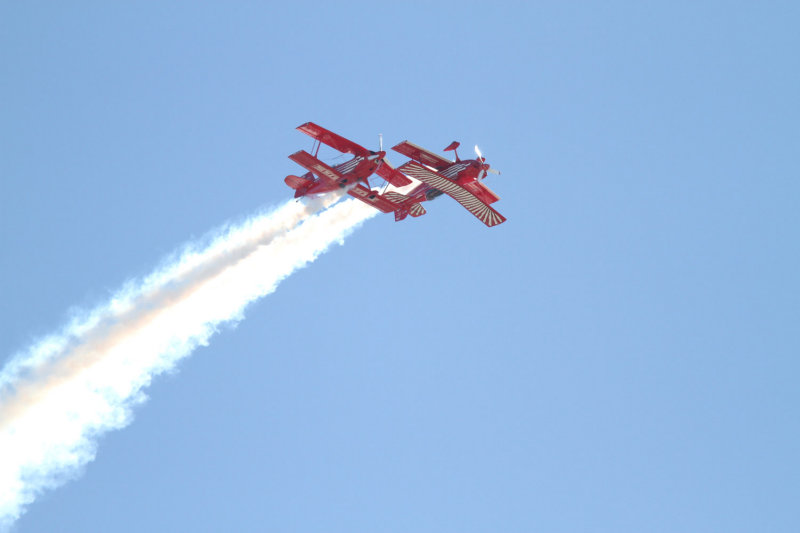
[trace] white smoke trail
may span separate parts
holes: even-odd
[[[155,376],[170,369],[197,346],[205,345],[221,324],[242,319],[247,304],[273,291],[281,280],[307,264],[378,211],[352,199],[325,209],[336,198],[302,205],[293,201],[269,214],[258,216],[225,231],[204,249],[188,248],[182,255],[137,284],[129,284],[106,304],[68,325],[62,333],[49,337],[12,359],[0,373],[0,530],[9,527],[41,491],[63,484],[95,456],[97,436],[130,423],[132,407],[145,399],[143,390]]]

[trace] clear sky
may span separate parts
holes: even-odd
[[[800,164],[800,8],[796,2],[460,2],[258,3],[3,3],[0,7],[0,353],[3,360],[63,324],[74,311],[99,304],[128,279],[144,276],[174,249],[222,224],[292,197],[282,178],[300,169],[285,156],[311,144],[295,127],[310,119],[370,148],[407,139],[438,152],[453,140],[480,146],[489,163],[504,173],[487,179],[508,222],[489,230],[446,197],[427,205],[426,216],[396,224],[390,215],[372,219],[345,243],[284,282],[276,293],[251,306],[239,327],[225,330],[151,387],[131,426],[101,438],[97,457],[78,478],[38,499],[14,531],[566,531],[798,531],[800,527],[800,416],[798,319],[800,315]]]

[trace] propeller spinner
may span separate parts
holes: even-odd
[[[482,167],[478,175],[477,180],[483,179],[487,172],[498,175],[501,173],[497,170],[492,168],[487,164],[485,162],[485,158],[483,157],[478,145],[475,145],[474,149],[479,162],[483,163]]]

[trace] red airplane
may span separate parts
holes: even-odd
[[[422,182],[407,194],[391,193],[395,198],[390,198],[399,208],[396,212],[396,221],[406,217],[404,212],[410,212],[415,217],[413,209],[425,211],[419,204],[431,200],[445,193],[454,199],[490,228],[507,220],[489,205],[500,198],[480,181],[489,173],[500,174],[487,163],[476,145],[475,149],[477,158],[470,160],[460,160],[456,150],[461,144],[455,141],[443,150],[454,151],[456,160],[452,161],[404,140],[392,149],[412,159],[396,169]]]
[[[379,152],[371,151],[312,122],[308,122],[296,128],[315,139],[316,149],[313,155],[301,149],[288,157],[309,171],[302,176],[288,175],[284,182],[295,191],[295,198],[311,195],[316,195],[350,187],[347,193],[385,212],[393,212],[398,207],[385,200],[375,191],[371,191],[368,179],[372,174],[376,173],[392,185],[399,187],[408,185],[413,182],[391,166],[385,158],[386,154],[381,145]],[[317,159],[321,142],[343,153],[353,154],[354,158],[332,167]]]

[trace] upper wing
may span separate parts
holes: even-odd
[[[389,164],[389,162],[384,159],[383,163],[376,169],[376,173],[395,187],[402,187],[411,184],[412,181]]]
[[[416,162],[411,161],[399,167],[399,170],[449,195],[489,227],[495,226],[507,220],[504,217],[465,188],[446,178],[428,169]]]
[[[308,122],[297,127],[298,130],[327,145],[341,152],[366,157],[371,153],[363,147],[355,143],[312,122]]]
[[[453,162],[445,158],[416,145],[406,140],[393,147],[394,150],[414,160],[429,166],[438,170],[445,168],[453,164]]]
[[[288,157],[308,170],[324,179],[335,182],[341,182],[342,179],[346,179],[342,174],[318,159],[303,150],[301,150],[291,155]]]

